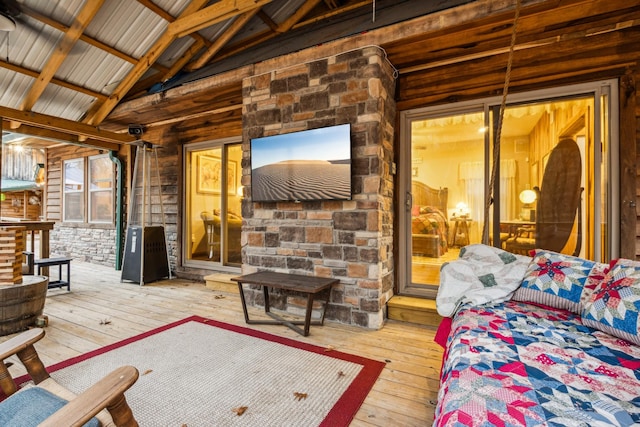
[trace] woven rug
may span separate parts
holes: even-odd
[[[52,377],[67,388],[77,393],[87,388],[104,375],[119,366],[126,364],[135,366],[140,371],[140,378],[125,395],[140,426],[345,426],[349,424],[383,368],[384,363],[249,329],[194,316],[49,367]]]

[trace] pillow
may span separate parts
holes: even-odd
[[[640,346],[640,262],[623,259],[618,259],[612,266],[601,283],[593,292],[583,308],[582,319],[584,325],[594,328],[636,344]]]
[[[516,291],[512,299],[523,302],[529,302],[555,308],[568,310],[580,315],[582,307],[580,303],[583,291],[592,270],[596,263],[592,261],[568,255],[558,253],[551,251],[538,249],[533,252],[533,258],[530,263],[520,286]]]

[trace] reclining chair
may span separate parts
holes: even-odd
[[[55,427],[68,426],[98,426],[137,427],[138,425],[126,400],[124,394],[137,380],[139,375],[137,369],[131,366],[123,366],[113,371],[84,392],[77,396],[58,384],[50,377],[36,351],[33,344],[45,336],[44,329],[36,328],[22,333],[0,344],[0,387],[7,398],[0,403],[0,425],[5,427],[12,426],[28,427],[33,426]],[[16,354],[33,380],[34,386],[28,385],[19,390],[6,365],[4,360]]]

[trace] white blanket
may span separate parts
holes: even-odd
[[[481,244],[475,244],[463,247],[457,260],[443,264],[440,271],[440,284],[436,300],[437,310],[442,317],[452,317],[462,305],[468,304],[479,305],[489,302],[500,302],[509,300],[522,281],[528,266],[532,259],[531,257],[516,255],[494,247]]]

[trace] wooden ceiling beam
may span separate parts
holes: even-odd
[[[122,145],[118,143],[108,142],[90,138],[82,140],[76,135],[29,125],[22,124],[18,128],[10,130],[12,132],[32,136],[43,142],[42,146],[48,146],[47,141],[51,145],[55,145],[59,143],[70,144],[108,150],[113,150],[118,151]],[[3,128],[10,123],[7,121],[3,121]]]
[[[265,14],[259,12],[260,17],[270,29],[257,34],[249,39],[246,39],[233,45],[225,47],[217,56],[215,60],[221,60],[235,55],[252,47],[267,41],[281,34],[277,29],[278,25],[274,23],[269,24],[270,18]],[[327,12],[315,17],[294,23],[290,29],[298,29],[318,22],[336,15],[366,6],[371,4],[371,0],[365,0],[355,3]]]
[[[296,24],[303,18],[315,7],[323,0],[308,0],[300,6],[288,19],[278,26],[277,32],[282,33],[289,31]]]
[[[202,67],[234,36],[253,18],[260,9],[261,8],[255,8],[238,16],[225,32],[219,37],[215,41],[210,47],[193,62],[186,67],[186,71],[193,71]]]
[[[169,25],[168,32],[177,38],[185,36],[220,22],[227,20],[256,8],[260,8],[265,5],[270,3],[274,0],[222,0],[214,4],[203,9],[187,15],[184,15]]]
[[[77,16],[72,25],[66,33],[45,65],[23,101],[20,108],[22,110],[31,110],[52,79],[66,57],[104,2],[104,0],[88,0]]]
[[[89,111],[85,120],[87,124],[100,124],[104,119],[135,84],[177,37],[176,35],[167,30],[154,44],[119,84],[107,101],[100,103],[95,103]],[[180,17],[188,16],[196,12],[206,4],[208,0],[193,0],[183,11]],[[168,25],[170,26],[181,19],[179,19]]]
[[[74,121],[48,115],[25,111],[17,110],[0,106],[0,116],[7,120],[20,123],[66,133],[108,142],[131,144],[136,142],[135,138],[127,134],[122,134],[101,130],[97,127]]]

